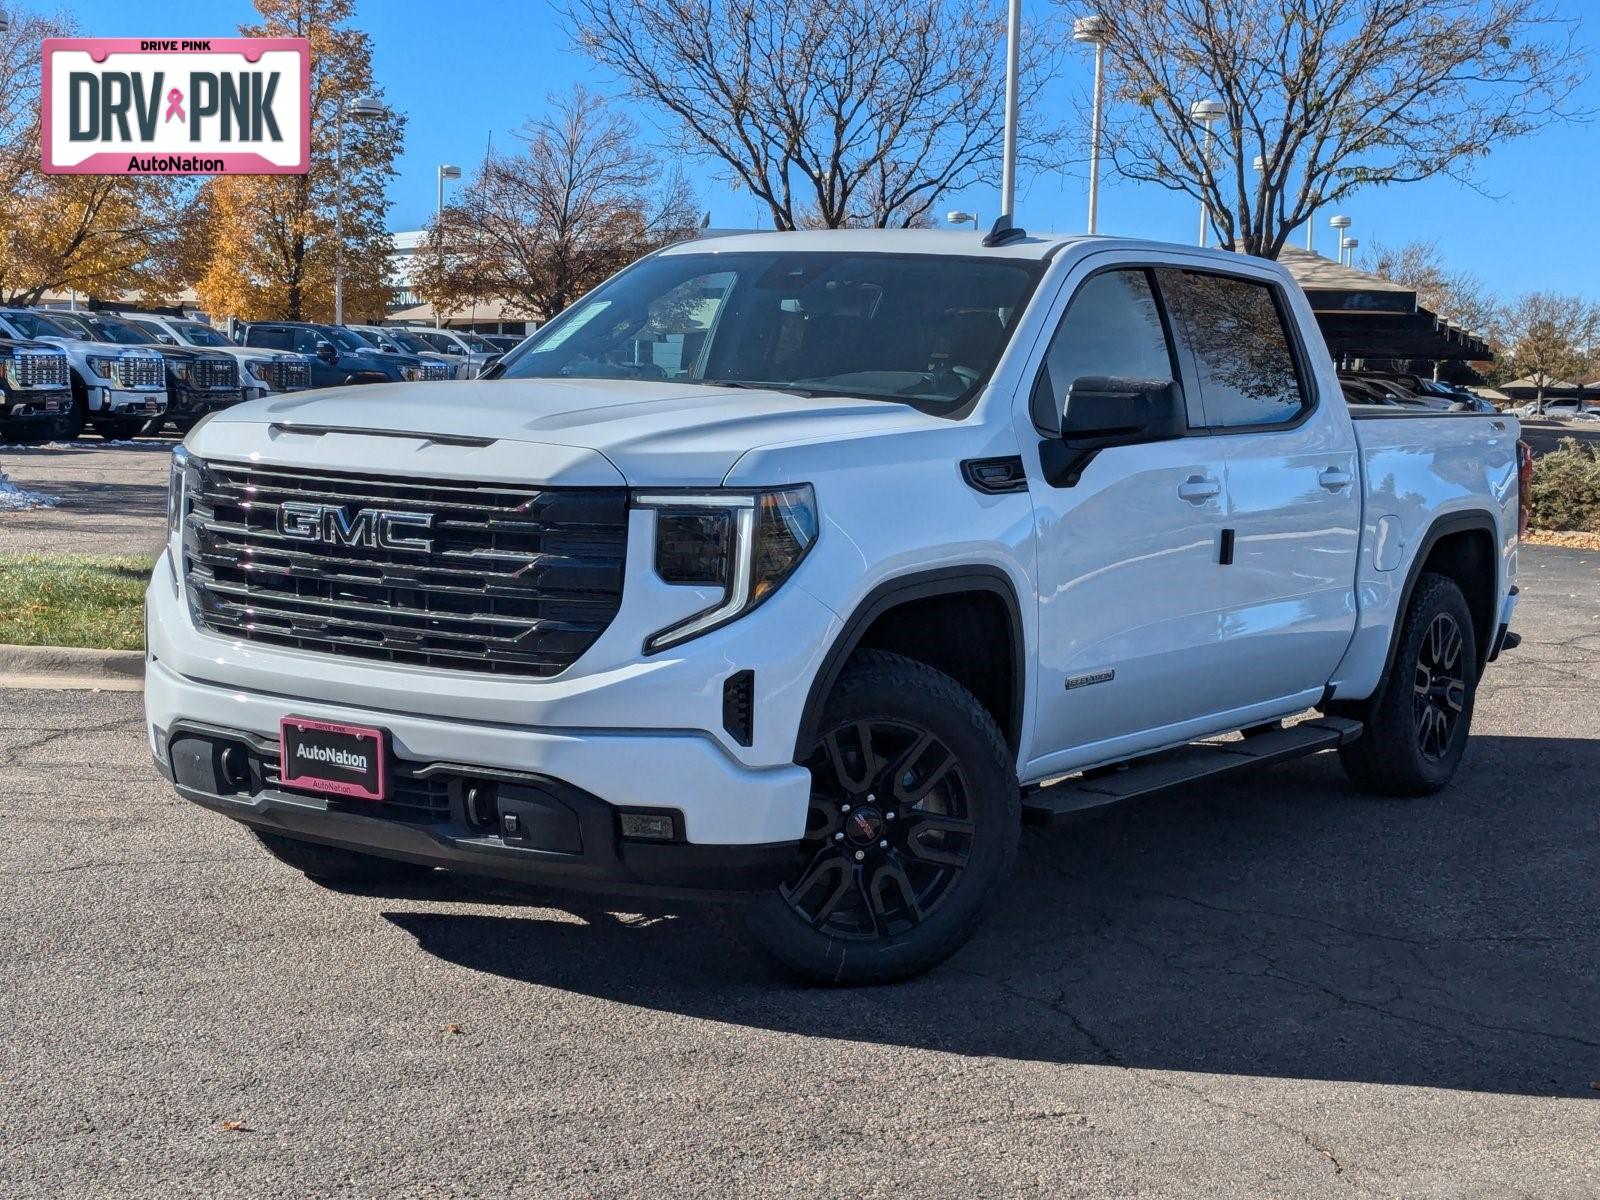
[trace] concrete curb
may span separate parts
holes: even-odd
[[[140,690],[144,675],[144,654],[140,651],[0,644],[0,687],[124,690]]]

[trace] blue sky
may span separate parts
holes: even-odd
[[[579,81],[614,94],[617,85],[574,51],[550,6],[530,0],[451,0],[363,0],[356,20],[375,38],[377,74],[391,103],[410,117],[406,149],[391,189],[395,229],[418,228],[434,208],[436,163],[454,161],[471,172],[489,139],[504,145],[526,117],[541,110],[546,95]],[[1536,288],[1600,295],[1600,261],[1593,212],[1600,199],[1600,125],[1567,125],[1497,150],[1482,166],[1483,195],[1446,179],[1371,191],[1342,204],[1364,246],[1434,239],[1451,265],[1470,271],[1503,296]],[[224,36],[255,15],[248,0],[162,0],[131,5],[125,0],[73,0],[69,8],[87,36]],[[1102,182],[1100,231],[1188,242],[1197,234],[1198,209],[1191,201],[1152,187],[1111,180]],[[1078,175],[1021,175],[1018,222],[1033,229],[1080,230],[1085,218],[1085,179]],[[763,218],[758,204],[722,183],[713,164],[687,166],[715,225],[749,227]],[[988,222],[997,209],[998,182],[969,189],[939,207],[977,210]],[[1088,56],[1073,56],[1055,92],[1065,98],[1087,88]],[[1334,240],[1323,213],[1318,219],[1318,250],[1331,255]],[[1590,16],[1580,34],[1585,44],[1600,46],[1600,18]],[[1558,4],[1579,19],[1591,0],[1558,0]],[[647,137],[659,136],[647,112],[638,114]],[[1586,87],[1593,108],[1600,82]],[[1026,7],[1046,11],[1041,0],[1025,0]]]

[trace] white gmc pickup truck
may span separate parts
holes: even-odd
[[[270,852],[325,884],[378,886],[444,869],[541,884],[738,898],[756,944],[803,978],[844,983],[899,979],[930,968],[968,939],[1012,863],[1023,819],[1046,820],[1229,770],[1333,748],[1358,788],[1403,797],[1441,789],[1461,762],[1481,670],[1509,643],[1525,461],[1513,417],[1348,408],[1304,296],[1276,264],[1225,252],[1008,232],[837,231],[742,235],[678,244],[642,259],[549,323],[482,381],[368,386],[265,399],[209,416],[173,457],[170,542],[149,587],[146,704],[154,760],[185,798],[249,825]]]

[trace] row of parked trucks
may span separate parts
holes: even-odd
[[[171,426],[185,433],[209,413],[246,400],[316,388],[380,382],[428,382],[478,377],[515,339],[492,342],[480,335],[428,328],[331,325],[287,320],[238,324],[232,338],[206,322],[172,312],[71,310],[0,307],[0,437],[7,441],[72,440],[90,430],[109,440],[129,439]]]

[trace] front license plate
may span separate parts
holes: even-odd
[[[375,801],[388,798],[388,735],[383,729],[320,721],[307,718],[287,717],[280,720],[280,780],[283,787]]]
[[[158,401],[154,399],[150,399],[145,402],[145,412],[154,414],[160,411],[160,405]]]

